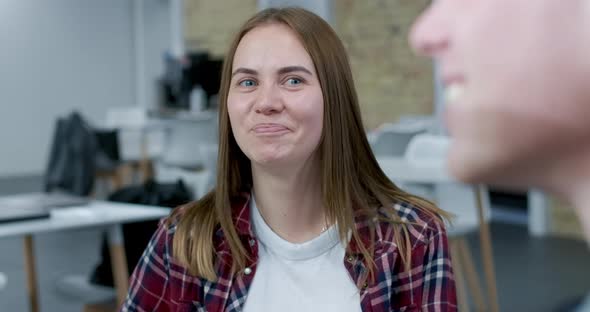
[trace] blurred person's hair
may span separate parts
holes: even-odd
[[[176,210],[175,215],[181,215],[178,210],[185,210],[180,219],[173,241],[173,253],[175,258],[188,268],[191,273],[209,280],[216,280],[214,252],[214,236],[216,228],[220,225],[231,251],[233,260],[232,269],[235,273],[244,269],[249,255],[232,221],[232,200],[251,190],[252,178],[250,161],[239,147],[233,135],[228,114],[227,103],[231,80],[234,56],[241,39],[254,28],[271,24],[285,25],[295,33],[313,61],[321,86],[324,102],[323,133],[317,150],[320,161],[321,191],[328,224],[338,224],[341,241],[348,241],[349,235],[361,252],[372,277],[374,269],[375,225],[377,220],[394,223],[395,238],[404,266],[408,268],[411,254],[410,235],[406,223],[399,217],[394,208],[395,203],[406,203],[414,206],[429,219],[441,222],[447,215],[428,201],[409,194],[396,187],[381,170],[370,148],[361,119],[360,110],[348,58],[342,43],[331,27],[320,17],[306,10],[298,8],[271,8],[259,12],[245,23],[238,32],[230,46],[224,62],[220,91],[218,172],[215,189],[198,201]],[[370,240],[363,240],[355,224],[355,218],[362,218],[368,224]]]

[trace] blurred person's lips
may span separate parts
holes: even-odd
[[[449,135],[453,136],[453,130],[452,119],[453,103],[460,101],[464,93],[465,89],[465,85],[466,81],[464,76],[457,73],[444,72],[442,76],[443,85],[444,89],[444,100],[445,108],[443,112],[443,120],[445,127],[448,131]]]
[[[463,96],[465,85],[465,77],[461,75],[457,74],[451,74],[445,73],[447,74],[443,74],[444,96],[445,104],[450,105],[455,102],[459,100]]]
[[[444,73],[442,76],[443,85],[446,87],[450,85],[457,84],[464,84],[465,80],[465,78],[463,75],[455,73]]]
[[[285,133],[290,132],[289,128],[281,124],[277,123],[260,123],[255,125],[252,129],[252,130],[256,135],[267,136],[273,136],[285,134]]]

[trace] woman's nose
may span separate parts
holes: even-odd
[[[268,115],[280,112],[284,109],[284,104],[280,95],[280,91],[277,86],[272,85],[260,88],[259,95],[257,99],[256,98],[255,109],[256,113]]]

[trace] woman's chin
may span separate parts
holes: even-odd
[[[264,166],[283,165],[287,163],[288,163],[286,157],[279,155],[274,154],[270,154],[266,155],[257,155],[250,160],[260,166]]]

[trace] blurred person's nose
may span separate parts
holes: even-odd
[[[409,40],[410,44],[416,53],[422,55],[435,58],[439,57],[442,52],[449,46],[449,37],[448,32],[449,26],[446,20],[440,12],[441,11],[439,6],[441,1],[436,1],[428,7],[416,21],[412,27],[409,36]]]
[[[258,94],[255,105],[255,109],[256,113],[266,115],[270,115],[282,112],[284,108],[284,104],[283,100],[280,95],[281,93],[278,86],[274,84],[267,84],[260,87],[258,91]]]

